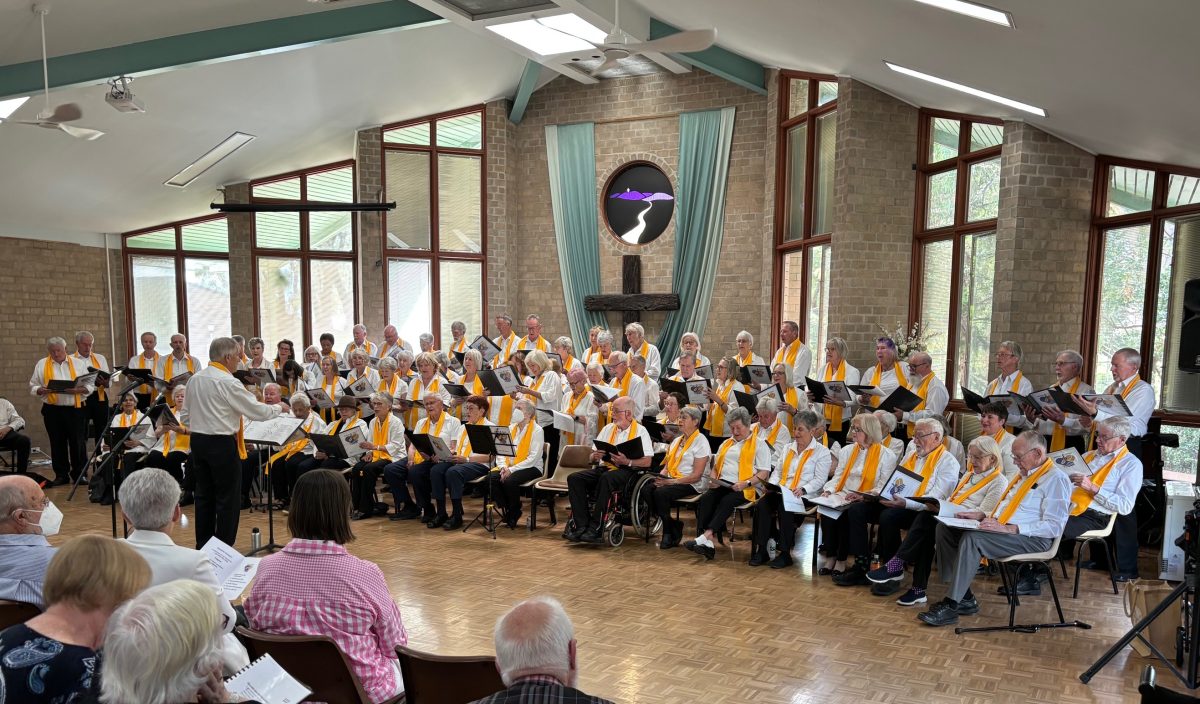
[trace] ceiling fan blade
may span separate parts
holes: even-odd
[[[69,103],[56,106],[52,114],[45,119],[48,121],[61,123],[77,120],[82,117],[82,112],[78,105],[73,103]]]
[[[716,41],[716,29],[711,29],[683,31],[669,36],[643,43],[627,45],[625,48],[632,53],[686,53],[702,51],[711,47]]]
[[[0,123],[19,124],[27,125],[40,126],[41,122],[34,120],[22,120],[4,119],[0,119]]]
[[[58,129],[73,137],[90,141],[103,137],[105,133],[101,131],[93,129],[62,124],[57,124]]]
[[[604,62],[591,71],[589,75],[592,77],[597,77],[604,72],[620,65],[620,57],[614,56],[607,56]]]

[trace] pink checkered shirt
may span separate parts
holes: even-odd
[[[365,690],[375,703],[397,695],[399,687],[394,666],[396,644],[407,644],[407,636],[399,611],[377,564],[351,556],[344,547],[330,541],[292,539],[280,552],[263,558],[249,595],[243,604],[252,629],[279,635],[326,635],[332,638],[349,659]],[[294,673],[302,680],[302,673]]]

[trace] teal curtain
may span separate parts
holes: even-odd
[[[694,331],[702,336],[708,315],[723,238],[723,223],[730,150],[736,109],[728,107],[720,110],[684,113],[680,117],[680,151],[676,192],[675,239],[672,273],[673,288],[680,298],[680,309],[669,313],[656,341],[666,365],[679,354],[679,339],[686,331]]]
[[[598,246],[598,220],[594,133],[593,122],[567,125],[548,125],[545,129],[551,200],[559,263],[571,336],[576,342],[576,353],[581,354],[588,346],[588,332],[593,325],[607,326],[603,312],[584,310],[583,296],[600,294],[600,268]]]

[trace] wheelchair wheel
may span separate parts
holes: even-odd
[[[629,503],[632,525],[639,538],[647,538],[647,525],[651,536],[659,533],[662,528],[661,518],[655,515],[651,499],[651,491],[656,475],[651,473],[641,475],[634,486]]]
[[[607,539],[610,545],[615,548],[621,545],[624,539],[624,526],[620,523],[615,523],[607,530]]]

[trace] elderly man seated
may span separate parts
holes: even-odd
[[[222,662],[227,673],[232,673],[250,663],[247,652],[233,634],[236,623],[236,612],[228,600],[206,553],[174,544],[171,536],[180,521],[182,513],[179,503],[181,492],[178,482],[166,471],[155,468],[146,468],[130,475],[119,488],[119,500],[124,521],[134,528],[125,541],[147,561],[152,575],[151,586],[163,584],[179,579],[195,580],[207,586],[216,594],[223,620]]]
[[[475,701],[470,704],[523,704],[529,702],[573,704],[613,704],[607,700],[592,696],[575,689],[578,676],[577,647],[572,623],[559,601],[549,596],[538,596],[519,603],[497,621],[494,633],[496,665],[506,689]]]
[[[634,417],[637,403],[632,397],[622,396],[612,401],[612,421],[598,432],[597,440],[616,446],[635,439],[641,442],[642,458],[632,460],[621,453],[610,455],[596,449],[594,442],[591,460],[596,464],[589,469],[574,473],[568,477],[569,499],[575,528],[564,532],[563,537],[569,541],[600,543],[601,520],[609,498],[632,477],[634,467],[645,468],[651,465],[653,449],[648,432]],[[592,506],[587,505],[592,498]]]
[[[0,562],[0,599],[25,602],[43,607],[42,587],[47,568],[55,550],[45,538],[57,533],[64,515],[46,497],[38,483],[26,476],[0,476],[0,548],[4,557]]]
[[[1014,442],[1012,453],[1020,471],[1009,481],[1002,499],[989,516],[977,510],[957,513],[956,517],[981,521],[977,530],[967,530],[938,525],[936,533],[936,551],[941,579],[950,584],[946,597],[917,617],[930,626],[943,626],[958,623],[958,616],[977,613],[979,605],[970,588],[981,558],[998,559],[1019,554],[1044,552],[1063,531],[1067,520],[1072,482],[1047,456],[1046,441],[1038,431],[1023,431]]]
[[[0,451],[13,450],[16,455],[16,472],[23,474],[27,471],[32,444],[29,437],[19,432],[26,424],[11,402],[4,398],[0,398]]]

